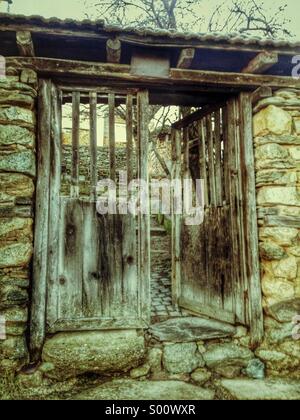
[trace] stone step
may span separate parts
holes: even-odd
[[[209,339],[222,338],[233,336],[237,329],[231,325],[209,319],[206,319],[198,317],[185,317],[183,318],[178,318],[155,324],[151,326],[150,331],[151,335],[156,339],[162,342],[166,341],[169,342],[190,342]]]
[[[275,379],[256,380],[248,379],[225,379],[220,381],[219,385],[222,390],[227,392],[230,396],[232,398],[236,400],[300,400],[300,382],[286,379],[273,378]]]
[[[215,395],[214,391],[180,381],[169,380],[163,381],[140,381],[124,379],[110,381],[99,386],[82,392],[73,397],[72,400],[112,400],[116,401],[121,400],[128,400],[132,401],[143,400],[208,400],[213,400]],[[117,408],[117,404],[115,404],[113,408]]]

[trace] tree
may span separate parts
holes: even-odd
[[[288,37],[292,35],[286,27],[290,21],[285,17],[286,3],[275,10],[268,10],[265,6],[263,0],[220,0],[218,6],[210,17],[206,17],[207,0],[85,0],[87,18],[96,18],[103,19],[109,24],[115,24],[121,27],[128,26],[136,28],[142,28],[149,27],[155,29],[161,29],[181,31],[206,32],[238,33],[249,35],[259,35],[267,37],[276,38],[283,36]],[[170,115],[174,115],[173,108],[167,107],[163,110],[156,106],[151,108],[150,116],[152,120],[153,133],[157,133],[159,127],[163,130],[169,125]],[[120,116],[124,115],[125,109],[120,106],[117,111]]]
[[[111,24],[116,24],[120,26],[130,26],[138,28],[149,27],[156,29],[162,29],[183,31],[206,32],[218,31],[228,33],[235,32],[257,34],[274,38],[282,36],[292,36],[287,26],[290,21],[284,15],[287,5],[285,4],[274,10],[270,10],[265,7],[263,0],[220,0],[219,4],[212,16],[208,18],[204,18],[207,2],[204,0],[85,0],[85,5],[88,11],[87,17],[94,17],[101,18]]]

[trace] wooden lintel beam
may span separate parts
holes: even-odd
[[[184,48],[186,49],[182,49],[177,63],[177,68],[183,69],[187,69],[190,68],[191,65],[195,55],[195,48]]]
[[[242,71],[242,73],[257,74],[261,74],[263,73],[278,63],[278,54],[273,52],[261,52],[252,59],[248,64]]]
[[[263,85],[279,89],[281,88],[300,89],[300,80],[288,77],[265,75],[257,75],[237,73],[226,73],[222,72],[174,69],[170,70],[168,77],[148,76],[130,74],[131,69],[129,65],[91,62],[43,58],[15,57],[7,57],[6,62],[8,68],[11,67],[23,69],[25,66],[34,70],[41,75],[45,75],[53,77],[73,77],[88,78],[96,81],[103,80],[109,80],[120,81],[126,83],[142,84],[146,86],[187,86],[194,87],[198,85],[200,91],[202,87],[204,88],[212,88],[234,90],[253,90]]]
[[[272,90],[270,87],[266,86],[261,86],[252,93],[251,98],[252,104],[255,104],[262,99],[272,97]]]
[[[116,63],[116,64],[120,63],[121,57],[121,42],[118,38],[114,39],[110,38],[112,39],[108,39],[106,44],[107,58],[107,62],[110,63]]]
[[[27,31],[19,31],[17,32],[16,33],[16,40],[20,55],[24,57],[34,57],[35,55],[34,47],[32,39],[31,32]]]

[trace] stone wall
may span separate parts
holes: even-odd
[[[257,199],[261,264],[261,273],[266,336],[263,344],[256,352],[257,356],[266,363],[267,370],[270,375],[286,375],[300,377],[300,341],[292,338],[296,326],[292,322],[295,316],[300,315],[300,91],[285,91],[281,90],[274,93],[273,97],[261,101],[254,107],[254,142],[255,146]]]
[[[28,324],[28,291],[30,284],[31,263],[33,250],[33,223],[34,183],[36,172],[36,160],[35,151],[36,129],[35,100],[37,95],[36,86],[36,75],[32,72],[23,71],[20,76],[12,76],[5,78],[0,78],[0,152],[1,156],[0,165],[0,316],[6,319],[6,340],[0,340],[0,373],[16,371],[28,362],[28,354],[25,336]]]

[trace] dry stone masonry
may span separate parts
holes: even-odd
[[[254,142],[255,146],[257,199],[261,264],[261,273],[266,334],[263,344],[256,352],[257,357],[266,363],[268,375],[284,375],[300,377],[300,341],[292,338],[293,330],[296,326],[292,322],[295,316],[300,314],[300,91],[292,90],[279,90],[270,98],[262,100],[254,108]]]
[[[7,339],[0,341],[0,374],[14,372],[28,362],[28,354],[25,335],[28,325],[28,308],[29,304],[28,291],[30,284],[31,263],[33,250],[33,214],[36,168],[36,157],[35,153],[36,145],[36,75],[32,74],[28,84],[23,82],[28,80],[24,71],[20,76],[9,76],[5,78],[0,78],[0,151],[1,155],[0,166],[0,316],[5,318]]]

